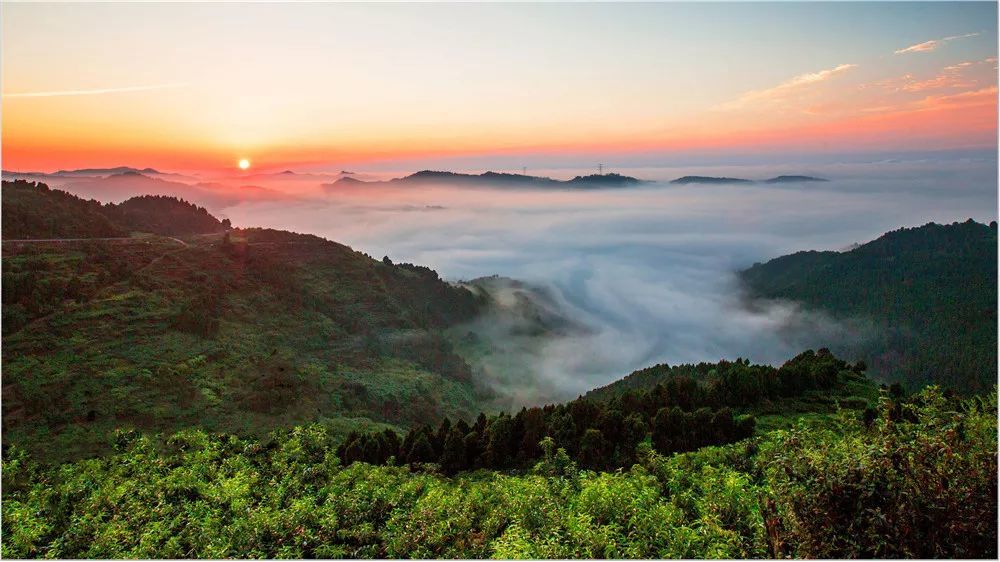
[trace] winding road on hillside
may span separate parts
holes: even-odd
[[[26,239],[2,240],[3,243],[16,243],[20,244],[37,243],[57,243],[80,242],[105,241],[120,241],[149,242],[150,240],[163,239],[174,241],[183,246],[189,246],[185,241],[173,237],[165,236],[163,237],[142,238],[130,237],[115,237],[93,238],[68,238],[46,239]]]

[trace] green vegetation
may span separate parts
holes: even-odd
[[[128,236],[127,230],[107,217],[100,202],[93,200],[87,201],[60,190],[52,190],[42,183],[16,180],[12,182],[3,181],[0,190],[2,197],[2,237],[7,240],[18,239],[87,238]]]
[[[794,300],[828,312],[836,317],[862,323],[867,340],[860,344],[831,345],[839,355],[863,358],[877,376],[889,382],[900,382],[912,390],[931,383],[969,393],[987,392],[997,380],[997,223],[988,226],[970,221],[948,225],[929,224],[918,228],[896,230],[848,252],[802,252],[758,264],[741,274],[753,298]]]
[[[131,198],[117,205],[106,205],[106,213],[111,217],[131,231],[148,232],[168,236],[180,236],[223,232],[231,227],[228,219],[218,220],[205,209],[174,197],[148,195]]]
[[[477,314],[479,299],[465,289],[448,285],[428,268],[383,263],[338,244],[314,237],[252,228],[220,236],[189,238],[186,243],[156,237],[58,244],[19,244],[4,251],[3,443],[15,443],[54,460],[107,451],[108,436],[117,428],[128,427],[154,432],[193,427],[260,435],[276,428],[320,420],[341,436],[354,429],[410,426],[443,418],[475,416],[483,393],[472,382],[469,367],[451,351],[440,331]]]
[[[737,361],[649,367],[569,402],[488,415],[479,411],[498,400],[464,359],[489,352],[468,324],[490,306],[491,287],[516,286],[494,279],[453,286],[426,267],[379,260],[318,237],[265,229],[232,229],[200,208],[173,198],[144,197],[105,207],[36,184],[3,182],[4,238],[76,238],[3,244],[3,384],[2,557],[110,558],[427,557],[460,558],[710,558],[997,557],[997,417],[996,370],[996,226],[967,224],[899,231],[849,253],[798,254],[753,268],[743,275],[762,297],[800,299],[853,318],[868,313],[880,347],[907,353],[867,355],[880,372],[914,381],[936,380],[980,394],[966,399],[933,385],[908,397],[898,384],[880,389],[865,376],[867,362],[845,363],[827,349],[803,352],[779,367]],[[514,304],[493,328],[530,338],[578,329],[570,321],[515,290]]]
[[[211,215],[203,208],[174,197],[164,196],[144,196],[134,197],[119,204],[102,204],[95,200],[85,200],[63,191],[50,189],[45,183],[16,180],[2,182],[3,224],[2,234],[4,239],[46,239],[123,237],[134,231],[170,236],[219,233],[231,228],[228,219],[220,221]]]
[[[454,425],[446,418],[435,431],[428,425],[412,429],[401,442],[392,432],[352,433],[337,450],[341,462],[362,461],[377,464],[399,461],[411,463],[438,463],[447,474],[477,468],[500,470],[531,467],[543,454],[542,439],[547,437],[582,467],[605,470],[631,466],[635,461],[636,444],[649,439],[656,451],[667,454],[737,441],[753,435],[755,422],[753,416],[735,416],[732,408],[787,411],[786,401],[804,400],[814,391],[841,398],[836,407],[865,409],[870,403],[864,396],[844,396],[851,389],[875,398],[876,390],[860,371],[847,365],[825,350],[804,352],[779,368],[742,361],[670,367],[658,366],[635,373],[619,382],[631,382],[657,372],[658,381],[650,390],[625,388],[625,384],[616,384],[565,404],[523,408],[514,416],[504,413],[489,418],[481,413],[472,427],[461,419]]]
[[[845,413],[826,426],[801,425],[735,444],[666,457],[640,444],[636,464],[625,470],[602,473],[581,469],[548,440],[543,441],[544,455],[531,471],[515,475],[481,470],[448,478],[433,467],[341,465],[326,429],[313,425],[276,433],[263,441],[188,429],[159,442],[131,432],[117,433],[113,455],[51,467],[39,464],[17,447],[5,451],[3,463],[3,557],[155,558],[302,557],[586,558],[905,557],[995,557],[997,553],[997,454],[996,397],[961,401],[931,388],[905,402],[884,397],[867,418]]]

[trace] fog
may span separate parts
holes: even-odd
[[[866,337],[854,322],[838,322],[786,302],[747,307],[734,273],[752,264],[799,250],[840,250],[903,226],[919,226],[930,221],[995,220],[997,206],[996,159],[892,160],[871,163],[611,169],[653,182],[637,187],[597,190],[533,190],[383,185],[332,188],[310,183],[294,197],[243,202],[209,209],[239,226],[263,226],[321,235],[377,257],[427,265],[454,282],[496,274],[525,282],[529,287],[504,288],[539,303],[554,318],[565,320],[548,338],[527,337],[517,330],[518,315],[503,309],[468,328],[491,342],[494,352],[478,361],[486,379],[513,405],[567,399],[651,364],[743,358],[777,364],[803,350]],[[670,185],[667,180],[689,174],[761,179],[783,174],[809,174],[831,179],[824,183],[768,185]],[[566,178],[594,170],[529,170],[529,174]],[[253,182],[278,191],[262,176]]]
[[[509,279],[484,282],[498,304],[480,321],[454,329],[459,338],[470,332],[491,352],[474,356],[474,365],[499,395],[498,406],[512,406],[568,399],[653,363],[681,363],[742,358],[778,364],[806,348],[829,347],[865,338],[860,319],[836,321],[792,303],[747,303],[734,273],[755,263],[800,250],[840,250],[898,228],[936,222],[997,220],[997,158],[980,156],[813,164],[619,168],[608,170],[650,181],[638,187],[603,189],[530,189],[392,184],[331,184],[346,174],[334,170],[308,174],[286,172],[221,178],[126,174],[103,177],[50,176],[34,178],[84,196],[113,201],[143,193],[174,194],[196,202],[237,226],[262,226],[320,235],[374,256],[429,266],[454,283],[496,274]],[[687,175],[722,176],[759,180],[779,175],[815,175],[830,182],[785,184],[673,185],[668,180]],[[597,171],[582,169],[533,169],[527,173],[562,179]],[[366,181],[406,174],[359,170],[349,175]]]

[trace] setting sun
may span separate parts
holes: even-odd
[[[250,166],[250,161],[247,159],[240,159],[238,163],[239,168],[243,170],[247,170]]]

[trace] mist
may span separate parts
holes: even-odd
[[[266,226],[322,235],[378,257],[427,265],[454,282],[495,274],[524,282],[525,286],[504,289],[536,301],[565,327],[543,337],[526,337],[517,315],[502,306],[467,330],[487,339],[493,352],[479,361],[486,378],[512,406],[571,398],[653,363],[681,363],[741,358],[778,364],[803,350],[866,337],[860,323],[838,322],[790,303],[747,304],[735,274],[754,263],[801,250],[840,250],[900,227],[972,219],[986,222],[996,219],[996,161],[985,160],[921,161],[816,166],[807,170],[776,166],[634,169],[620,171],[656,182],[633,188],[581,191],[551,191],[446,187],[396,187],[384,185],[325,190],[321,196],[298,201],[241,203],[222,212],[237,225]],[[759,179],[783,173],[811,173],[831,179],[827,183],[778,185],[671,185],[662,180],[689,174],[722,175]]]
[[[516,281],[494,280],[486,284],[496,303],[487,316],[471,325],[454,328],[456,336],[478,338],[490,352],[474,358],[475,367],[499,395],[498,405],[509,407],[568,399],[654,363],[681,363],[742,358],[776,365],[804,350],[864,339],[864,319],[837,321],[791,303],[747,303],[735,273],[755,263],[800,250],[841,250],[901,227],[975,219],[984,223],[997,218],[996,158],[970,158],[890,160],[875,162],[624,168],[610,170],[650,181],[638,187],[579,190],[376,184],[338,187],[328,175],[265,174],[218,184],[192,183],[193,194],[205,194],[205,185],[223,186],[201,201],[215,214],[240,226],[270,227],[324,236],[374,256],[429,266],[454,283],[496,274]],[[672,185],[668,181],[687,174],[761,179],[783,174],[817,175],[832,181],[806,184]],[[593,169],[529,170],[530,174],[566,179]],[[184,196],[185,184],[161,182],[148,188]],[[96,181],[65,185],[69,189],[105,185]],[[244,193],[239,186],[250,179],[256,187]]]

